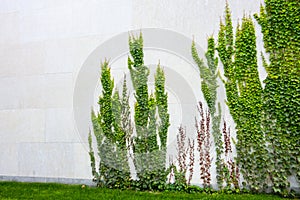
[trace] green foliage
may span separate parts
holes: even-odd
[[[115,134],[115,137],[116,145],[124,150],[126,149],[126,140],[127,138],[125,137],[126,133],[122,128],[121,123],[121,114],[122,104],[118,90],[115,90],[114,94],[112,98],[112,112],[114,117],[113,126]]]
[[[98,174],[96,168],[95,156],[92,145],[92,138],[91,131],[89,131],[88,141],[89,147],[89,154],[91,163],[92,173],[93,177],[97,178],[98,176]]]
[[[96,171],[94,153],[92,147],[92,139],[90,134],[89,138],[90,154],[92,168],[92,172],[94,179],[98,186],[113,188],[125,188],[128,186],[130,179],[130,174],[127,154],[126,141],[130,134],[128,129],[123,129],[121,121],[124,122],[124,117],[128,117],[128,115],[123,116],[122,108],[130,105],[123,105],[124,100],[121,101],[117,90],[113,96],[112,93],[114,87],[114,83],[111,77],[110,69],[106,60],[101,67],[101,75],[102,93],[99,98],[100,113],[96,114],[92,111],[91,117],[92,121],[94,134],[97,140],[98,154],[100,158],[99,168],[99,172]],[[126,92],[126,87],[122,89]]]
[[[166,181],[166,147],[168,128],[170,126],[167,101],[167,95],[165,91],[165,79],[163,70],[158,66],[156,75],[155,76],[155,94],[148,94],[148,81],[149,69],[144,65],[143,56],[143,39],[141,33],[140,36],[136,38],[132,36],[129,39],[130,56],[128,59],[128,65],[135,92],[135,97],[136,101],[135,106],[135,126],[137,135],[134,139],[133,151],[135,168],[139,179],[139,183],[143,190],[147,189],[152,190],[155,188],[162,187]],[[159,149],[158,141],[160,141],[160,147]]]
[[[136,103],[135,104],[134,115],[135,125],[137,136],[133,138],[133,128],[130,114],[129,97],[127,90],[126,76],[124,76],[124,80],[122,92],[122,97],[116,88],[113,94],[114,82],[111,76],[109,65],[107,61],[103,62],[101,68],[101,75],[102,93],[99,98],[100,113],[95,114],[93,111],[91,116],[95,138],[97,139],[98,154],[100,158],[99,171],[96,170],[95,157],[92,145],[92,137],[89,133],[89,141],[91,166],[94,179],[98,186],[112,188],[125,188],[132,187],[141,190],[160,190],[165,186],[167,174],[166,168],[166,145],[169,122],[169,118],[167,100],[167,95],[165,91],[165,79],[163,70],[158,66],[157,73],[155,79],[155,95],[152,94],[148,95],[148,81],[149,69],[143,65],[143,43],[142,34],[139,38],[131,37],[129,39],[130,52],[133,62],[129,56],[128,61],[128,66],[134,87]],[[131,180],[127,153],[132,157],[138,177],[136,181]],[[157,145],[160,138],[161,148]],[[159,127],[157,115],[160,119]]]
[[[300,145],[299,141],[300,133],[300,80],[300,25],[300,2],[297,0],[286,1],[282,0],[265,0],[265,6],[261,5],[260,15],[254,15],[260,25],[262,30],[265,49],[269,56],[269,65],[267,65],[263,56],[264,65],[268,74],[265,80],[265,88],[263,92],[263,97],[264,119],[263,124],[270,156],[268,163],[268,171],[271,175],[271,179],[273,183],[273,192],[286,193],[289,186],[288,176],[292,175],[296,175],[299,184],[300,178],[300,161],[298,157],[300,150]]]
[[[110,69],[108,65],[108,62],[105,60],[101,65],[101,78],[102,90],[102,94],[99,98],[99,99],[98,103],[100,107],[99,120],[100,125],[103,133],[108,139],[115,140],[112,130],[113,121],[114,121],[113,117],[112,108],[112,93],[114,85],[114,81],[111,78]]]
[[[239,169],[246,181],[243,185],[255,191],[261,191],[271,182],[274,192],[284,195],[288,193],[289,185],[288,176],[295,175],[298,183],[300,179],[300,144],[299,139],[300,109],[300,50],[300,18],[300,2],[295,0],[286,1],[282,0],[265,0],[265,6],[261,6],[260,15],[254,15],[263,30],[265,50],[269,55],[269,61],[262,55],[263,65],[268,73],[264,89],[261,85],[257,68],[257,59],[255,29],[250,17],[244,16],[234,35],[230,10],[227,2],[225,10],[225,21],[220,23],[217,48],[212,37],[208,38],[208,48],[205,54],[207,65],[199,58],[194,41],[192,45],[192,56],[199,68],[201,80],[201,89],[210,111],[212,120],[212,129],[216,150],[217,180],[220,189],[225,180],[228,187],[222,189],[221,193],[242,192],[238,189]],[[98,185],[113,188],[131,188],[139,190],[159,190],[214,193],[210,188],[201,189],[190,187],[186,184],[185,171],[175,170],[176,182],[172,184],[166,184],[167,171],[166,166],[166,147],[168,128],[170,126],[167,101],[168,96],[165,90],[165,76],[162,68],[158,65],[155,77],[155,94],[148,94],[148,83],[149,69],[144,64],[143,55],[143,39],[141,33],[139,37],[129,37],[129,48],[128,67],[134,88],[135,96],[134,118],[136,137],[132,137],[133,129],[130,114],[130,110],[125,77],[122,98],[116,89],[113,95],[114,83],[111,77],[107,60],[102,65],[101,81],[102,87],[102,93],[99,99],[100,108],[99,113],[92,112],[93,131],[97,142],[98,152],[100,159],[98,172],[96,166],[91,133],[89,135],[90,154],[92,173]],[[215,49],[224,67],[225,85],[228,107],[236,124],[237,138],[236,148],[237,152],[237,163],[231,160],[223,165],[221,157],[224,152],[220,128],[221,114],[220,104],[216,104],[217,92],[217,70],[218,60],[215,56]],[[134,153],[134,162],[139,180],[133,181],[130,177],[127,154],[130,147]],[[206,159],[211,163],[208,150],[202,160]],[[208,138],[206,144],[207,148],[210,144]],[[231,189],[232,183],[236,189]]]
[[[216,110],[215,106],[216,102],[216,94],[217,94],[216,90],[218,86],[217,83],[217,76],[215,72],[218,63],[218,59],[214,57],[215,53],[214,40],[211,36],[208,40],[208,50],[206,53],[206,57],[208,65],[208,67],[205,66],[203,60],[199,58],[195,44],[193,40],[192,47],[192,55],[194,60],[198,66],[200,72],[200,76],[202,80],[201,83],[201,89],[203,93],[205,100],[206,100],[211,113],[214,115]]]
[[[205,54],[205,58],[206,56],[208,66],[211,72],[211,74],[215,74],[216,72],[216,71],[218,64],[218,59],[219,58],[215,57],[215,42],[213,37],[212,36],[208,38],[208,43],[207,52]]]
[[[153,139],[154,135],[156,138],[156,134],[153,134],[154,128],[156,131],[155,119],[153,119],[153,107],[155,106],[155,102],[154,98],[148,94],[148,81],[149,69],[144,65],[143,56],[143,41],[142,34],[137,38],[133,37],[129,37],[129,44],[130,52],[133,62],[129,56],[128,59],[128,67],[130,71],[131,78],[135,91],[135,97],[136,101],[134,110],[136,111],[134,117],[137,137],[135,139],[134,153],[141,154],[147,153],[157,146],[156,140]],[[148,125],[150,125],[150,132],[148,131]],[[151,120],[150,117],[150,108],[151,110]],[[150,135],[150,140],[147,139]]]
[[[221,106],[219,102],[218,105],[218,114],[212,116],[212,132],[214,140],[216,153],[216,159],[215,163],[216,165],[216,169],[217,175],[216,173],[218,186],[220,188],[222,188],[222,184],[224,180],[224,176],[222,176],[222,161],[221,156],[223,152],[223,150],[222,145],[223,147],[222,137],[220,133],[221,114]]]
[[[269,179],[272,182],[273,191],[283,194],[288,192],[289,184],[288,177],[291,175],[296,175],[299,183],[299,171],[300,167],[298,155],[300,149],[299,136],[299,112],[299,96],[300,88],[299,79],[300,63],[299,50],[300,28],[299,24],[300,20],[300,1],[269,0],[265,0],[265,6],[261,6],[260,17],[256,13],[255,17],[261,26],[264,37],[264,43],[266,51],[269,55],[269,65],[262,53],[262,57],[263,65],[268,73],[267,78],[264,80],[265,86],[264,90],[261,86],[258,74],[257,67],[254,24],[251,19],[244,16],[242,21],[242,25],[237,27],[235,42],[233,34],[229,8],[227,3],[226,7],[225,26],[221,21],[218,39],[218,51],[220,59],[224,67],[224,74],[227,79],[225,83],[227,98],[227,103],[236,125],[238,142],[236,146],[238,155],[237,160],[241,169],[242,174],[250,187],[255,190],[263,189]]]
[[[156,115],[155,117],[156,111],[156,104],[155,100],[154,95],[151,94],[148,101],[149,105],[148,104],[149,112],[149,121],[148,130],[147,139],[146,137],[148,147],[147,148],[149,152],[154,152],[152,151],[158,150],[157,138],[156,129],[157,125],[156,124]]]
[[[165,90],[165,77],[163,69],[162,69],[159,64],[156,71],[155,80],[155,97],[156,103],[158,110],[158,115],[160,119],[160,122],[158,128],[158,132],[161,143],[161,147],[162,149],[166,149],[167,140],[167,136],[169,125],[170,127],[168,108],[168,96]]]
[[[220,129],[221,115],[221,108],[218,102],[218,114],[216,114],[217,107],[216,103],[217,93],[217,75],[216,71],[218,64],[218,60],[215,56],[215,43],[213,37],[208,37],[208,47],[207,51],[205,55],[207,62],[208,67],[205,66],[203,60],[199,58],[195,44],[194,40],[191,48],[193,58],[198,66],[200,72],[200,76],[202,80],[201,83],[201,89],[203,93],[205,99],[208,105],[212,118],[212,132],[214,139],[215,146],[216,152],[216,160],[217,180],[219,188],[221,188],[225,177],[222,176],[222,168],[221,156],[223,152],[222,143],[222,137]]]
[[[123,131],[125,140],[127,140],[128,147],[127,148],[131,145],[132,141],[132,137],[133,129],[131,118],[131,114],[129,102],[129,96],[127,86],[126,75],[124,75],[122,93],[120,114],[121,118],[120,125],[121,130]]]
[[[261,190],[265,186],[267,170],[266,172],[267,153],[265,146],[265,139],[262,131],[260,122],[262,118],[261,109],[262,111],[262,88],[260,82],[257,68],[256,49],[256,41],[254,25],[251,18],[244,16],[242,20],[242,25],[237,27],[235,42],[232,28],[231,16],[228,4],[227,3],[225,10],[225,26],[221,21],[218,39],[218,49],[219,56],[224,68],[224,74],[227,79],[228,80],[224,81],[226,90],[227,100],[227,104],[230,108],[230,112],[236,124],[237,136],[238,141],[236,145],[237,153],[237,162],[245,180],[250,188],[256,190]]]
[[[130,54],[133,60],[128,56],[128,67],[130,71],[131,78],[135,91],[136,104],[135,105],[135,123],[137,135],[139,139],[140,146],[136,150],[140,153],[144,153],[148,151],[146,142],[147,134],[148,130],[147,129],[149,117],[149,102],[148,87],[147,83],[148,81],[149,69],[144,65],[143,56],[143,41],[142,34],[137,38],[133,37],[129,37],[129,44]]]

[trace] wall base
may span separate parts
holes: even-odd
[[[8,181],[27,182],[32,182],[49,183],[53,183],[72,184],[76,184],[80,185],[83,184],[91,186],[95,186],[95,183],[90,179],[80,179],[66,178],[62,178],[44,177],[39,177],[21,176],[6,176],[0,175],[0,181]]]

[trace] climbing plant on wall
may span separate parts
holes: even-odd
[[[166,178],[166,147],[168,128],[170,126],[169,119],[167,99],[168,97],[165,91],[165,76],[162,68],[158,65],[155,76],[155,93],[148,95],[148,83],[149,69],[144,65],[143,56],[143,41],[142,34],[138,37],[129,37],[129,43],[130,53],[131,57],[128,58],[128,67],[130,71],[131,77],[135,92],[135,97],[136,101],[135,106],[135,120],[136,136],[134,140],[134,161],[138,177],[143,183],[143,189],[153,189],[165,184]],[[160,141],[160,147],[158,142],[158,141]]]
[[[268,186],[272,185],[274,192],[287,193],[290,185],[289,176],[294,175],[299,184],[300,174],[300,144],[299,139],[300,125],[300,85],[300,46],[299,42],[300,36],[300,1],[266,0],[265,6],[261,6],[261,13],[255,17],[262,28],[264,43],[267,56],[262,53],[262,62],[268,74],[263,87],[259,78],[257,58],[255,28],[251,18],[245,15],[237,26],[234,34],[229,6],[226,4],[224,21],[221,21],[218,36],[218,42],[216,47],[213,37],[208,37],[208,48],[205,54],[207,65],[199,58],[195,43],[192,43],[192,56],[199,68],[201,80],[201,90],[209,108],[205,117],[203,110],[199,109],[201,118],[197,124],[197,141],[199,156],[200,177],[204,187],[209,187],[211,182],[210,127],[210,119],[212,119],[212,130],[216,151],[216,158],[217,180],[220,189],[224,184],[229,188],[238,188],[240,184],[240,171],[244,181],[244,187],[257,191],[262,191]],[[97,184],[101,186],[123,188],[129,185],[144,190],[161,190],[165,187],[167,172],[166,167],[167,133],[170,126],[167,101],[168,96],[165,90],[165,78],[163,68],[158,64],[155,76],[155,93],[148,93],[148,83],[149,69],[144,64],[143,39],[141,34],[139,37],[129,36],[129,48],[128,67],[134,89],[134,123],[131,122],[129,102],[125,76],[122,94],[115,88],[107,60],[101,65],[101,77],[102,93],[99,98],[99,112],[91,112],[94,136],[90,133],[88,138],[90,150],[92,173]],[[224,120],[223,131],[223,137],[220,130],[221,114],[220,106],[217,102],[217,73],[218,60],[215,55],[216,51],[223,66],[225,79],[223,80],[226,91],[226,103],[235,122],[237,139],[236,145],[237,157],[233,159],[233,153],[231,149],[231,133]],[[194,155],[194,141],[189,138],[187,146],[184,129],[179,127],[178,147],[182,147],[178,156],[183,161],[177,171],[172,165],[175,170],[175,179],[182,179],[181,189],[187,187],[193,177]],[[133,162],[139,181],[130,181],[128,158],[128,153],[133,153]],[[96,138],[100,162],[98,168],[92,142],[93,138]],[[192,161],[188,162],[186,157],[190,157]],[[188,171],[189,178],[185,179]]]
[[[158,168],[164,170],[166,166],[167,141],[168,130],[170,125],[170,119],[168,111],[168,95],[166,91],[165,90],[165,75],[162,67],[161,67],[159,63],[156,69],[155,80],[155,94],[154,92],[155,100],[155,112],[157,109],[157,114],[158,118],[157,123],[157,129],[158,135],[160,142],[160,156],[159,156],[161,161],[157,163]],[[164,171],[162,171],[163,173],[164,175]]]
[[[158,65],[155,76],[155,94],[148,94],[148,81],[149,69],[143,63],[143,39],[141,34],[138,38],[132,37],[129,38],[129,48],[131,57],[128,58],[128,66],[134,88],[135,96],[134,119],[135,123],[131,123],[131,116],[127,88],[126,75],[124,77],[121,97],[118,88],[114,88],[114,82],[111,76],[109,64],[106,60],[101,66],[101,77],[102,93],[99,98],[99,113],[92,112],[91,118],[93,126],[93,130],[97,143],[97,151],[100,159],[99,170],[97,170],[92,141],[92,133],[89,134],[90,157],[91,161],[92,173],[98,186],[117,188],[124,188],[130,185],[139,189],[148,190],[158,189],[160,190],[165,186],[167,173],[166,166],[166,146],[169,123],[168,104],[167,103],[168,96],[165,90],[165,78],[163,69]],[[130,181],[129,158],[133,158],[134,166],[138,177],[137,181]],[[135,126],[136,136],[132,134]],[[131,155],[128,158],[127,154]]]
[[[149,70],[144,64],[143,43],[143,39],[141,33],[140,36],[136,38],[133,36],[129,36],[129,48],[131,57],[128,57],[128,67],[135,92],[135,97],[136,101],[134,107],[134,117],[136,134],[134,146],[134,162],[136,169],[138,177],[142,178],[145,173],[152,163],[149,162],[150,158],[148,157],[147,152],[152,151],[158,148],[155,133],[153,136],[153,125],[155,128],[155,124],[153,124],[153,108],[155,103],[153,97],[148,95],[148,80]],[[151,109],[151,120],[149,124],[150,117],[149,106]],[[150,125],[150,127],[147,126]]]
[[[110,139],[115,142],[115,136],[112,129],[114,120],[113,118],[112,105],[112,93],[114,86],[114,82],[112,78],[111,77],[110,69],[106,60],[102,65],[101,68],[101,78],[102,90],[102,94],[99,98],[98,104],[100,106],[99,121],[101,128],[105,137]]]
[[[164,72],[160,65],[160,63],[157,67],[155,77],[155,99],[157,107],[158,113],[159,118],[160,120],[158,128],[158,132],[161,144],[161,149],[166,150],[167,139],[168,129],[170,125],[169,119],[168,106],[168,96],[165,90],[165,77]]]
[[[299,184],[300,178],[300,159],[299,155],[300,149],[300,144],[299,140],[300,136],[300,47],[300,2],[297,0],[286,1],[282,0],[265,0],[265,6],[261,5],[260,15],[256,14],[255,17],[260,25],[262,30],[265,50],[269,56],[269,64],[264,65],[268,74],[266,79],[264,80],[265,86],[263,93],[263,101],[264,119],[263,124],[270,156],[268,163],[268,170],[273,186],[274,192],[286,193],[289,186],[288,176],[292,175],[296,175]]]
[[[121,102],[120,117],[121,115],[120,123],[121,131],[125,132],[124,133],[123,136],[125,136],[125,137],[127,148],[128,149],[130,148],[132,143],[133,125],[131,119],[131,114],[129,100],[129,96],[127,86],[126,76],[125,74],[123,80],[122,95]],[[123,141],[125,142],[124,139]]]
[[[134,108],[135,112],[134,116],[137,135],[139,140],[140,147],[135,150],[140,153],[144,153],[148,151],[148,146],[146,140],[147,129],[149,118],[149,105],[148,84],[148,80],[149,70],[144,64],[143,55],[143,39],[141,34],[137,39],[133,36],[129,37],[129,46],[130,54],[132,58],[128,57],[128,67],[130,71],[131,78],[135,91],[135,95],[136,103]],[[152,144],[155,146],[157,144]]]
[[[272,184],[274,192],[278,192],[283,194],[288,192],[289,184],[288,176],[295,175],[299,183],[299,136],[299,70],[300,72],[299,53],[300,48],[299,41],[299,5],[299,1],[284,1],[266,0],[265,6],[261,6],[260,16],[256,15],[255,16],[262,28],[265,49],[269,56],[269,65],[262,53],[263,65],[268,73],[267,77],[264,81],[265,85],[264,90],[261,86],[257,70],[256,50],[255,41],[255,33],[253,23],[250,17],[243,17],[242,25],[237,27],[235,42],[233,37],[232,25],[228,3],[226,6],[225,24],[221,23],[218,39],[218,53],[224,67],[224,74],[227,79],[225,83],[228,104],[231,113],[236,124],[238,142],[237,143],[238,162],[241,168],[242,173],[249,186],[254,190],[263,189],[260,185],[266,186],[266,180],[269,180],[268,184]]]
[[[216,103],[217,93],[217,74],[216,72],[218,64],[218,60],[215,56],[215,42],[213,37],[208,37],[208,47],[207,51],[205,55],[207,62],[208,67],[204,64],[203,60],[199,58],[196,47],[195,43],[193,40],[191,50],[193,58],[196,63],[198,67],[200,72],[200,76],[202,80],[201,83],[201,89],[205,99],[208,105],[212,118],[212,132],[214,139],[215,146],[216,152],[216,159],[217,181],[220,189],[225,178],[223,177],[221,172],[223,169],[221,158],[223,152],[222,143],[222,135],[220,129],[221,115],[221,111],[220,104],[218,104],[218,113],[216,113],[217,107]]]
[[[224,74],[227,80],[224,80],[227,98],[227,104],[230,109],[230,112],[236,124],[237,138],[236,151],[237,149],[237,161],[247,185],[252,189],[257,190],[261,190],[266,184],[266,170],[267,154],[265,146],[265,139],[261,127],[262,111],[262,89],[257,68],[256,49],[256,39],[254,25],[250,17],[243,17],[241,26],[237,26],[236,34],[234,38],[230,9],[226,3],[225,14],[225,24],[220,23],[220,30],[218,36],[218,46],[217,48],[219,56],[224,68]]]
[[[89,140],[90,154],[93,176],[98,186],[101,186],[113,188],[125,188],[128,183],[129,185],[130,175],[129,166],[127,156],[126,140],[129,138],[129,134],[128,130],[122,129],[121,120],[124,120],[124,116],[121,115],[122,107],[127,106],[122,104],[117,90],[113,96],[112,93],[114,86],[114,82],[111,75],[108,61],[104,61],[101,66],[101,75],[102,93],[99,98],[100,111],[96,114],[93,110],[91,117],[92,118],[93,130],[97,142],[98,154],[100,158],[99,171],[97,172],[95,165],[95,159],[94,152],[92,148],[92,137],[90,133]]]

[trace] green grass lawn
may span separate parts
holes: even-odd
[[[242,194],[238,195],[236,194],[232,195],[226,194],[190,194],[174,192],[164,192],[160,193],[146,192],[141,192],[126,190],[125,191],[119,190],[105,189],[85,186],[83,189],[81,185],[68,185],[49,183],[29,183],[7,182],[0,182],[0,199],[56,199],[95,199],[122,200],[126,199],[139,200],[139,199],[144,200],[152,199],[150,200],[163,199],[167,200],[186,199],[226,199],[230,200],[235,199],[247,200],[251,199],[256,200],[262,199],[271,200],[276,199],[280,199],[280,197],[272,195],[265,195],[259,194],[255,195],[251,194]]]

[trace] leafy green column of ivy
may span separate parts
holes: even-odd
[[[129,145],[131,144],[132,132],[132,126],[130,112],[129,100],[129,96],[127,90],[126,76],[124,76],[123,86],[122,91],[122,96],[120,97],[118,89],[116,89],[112,99],[112,108],[114,120],[113,127],[115,135],[115,146],[116,164],[117,174],[115,175],[118,181],[114,187],[123,188],[127,187],[130,183],[130,172],[127,154],[128,153]]]
[[[161,143],[161,149],[166,150],[167,140],[168,129],[170,125],[169,119],[170,117],[168,111],[168,95],[165,90],[165,77],[164,72],[160,65],[159,64],[156,70],[155,81],[155,95],[156,103],[158,110],[158,115],[160,119],[159,127],[158,128],[158,132]]]
[[[111,98],[113,87],[113,82],[111,78],[107,60],[101,66],[102,73],[101,74],[101,80],[103,91],[102,89],[102,94],[99,98],[98,103],[100,107],[100,112],[96,115],[92,110],[92,115],[91,115],[93,126],[94,133],[97,141],[98,151],[100,158],[99,168],[99,172],[97,176],[95,176],[95,169],[93,166],[92,169],[94,174],[94,178],[96,178],[97,184],[104,186],[107,184],[107,178],[105,175],[109,168],[109,163],[105,163],[106,160],[112,149],[109,147],[111,147],[105,138],[113,139],[114,137],[112,131],[112,126],[113,122],[112,115],[112,103]],[[90,150],[91,162],[92,160],[92,156]],[[90,141],[90,149],[92,149]],[[105,139],[106,142],[101,142]]]
[[[128,160],[127,155],[128,146],[130,143],[130,139],[132,136],[132,132],[130,115],[129,98],[127,93],[127,89],[126,80],[124,79],[122,96],[120,97],[119,91],[116,89],[112,98],[112,110],[114,122],[113,123],[113,130],[115,137],[115,149],[116,163],[114,167],[118,170],[117,173],[117,177],[124,179],[125,185],[129,182],[130,176],[130,172]],[[119,183],[122,184],[124,183]]]
[[[155,79],[155,100],[157,109],[157,113],[159,118],[158,123],[158,134],[160,141],[160,157],[159,168],[165,171],[166,163],[167,140],[168,129],[170,125],[168,109],[168,95],[166,91],[165,90],[165,76],[163,68],[162,68],[159,63],[156,70]]]
[[[216,114],[216,108],[217,86],[218,88],[217,81],[217,76],[216,71],[218,63],[218,59],[215,56],[215,43],[213,37],[208,37],[208,48],[206,54],[205,54],[208,66],[207,68],[201,59],[199,58],[195,44],[193,40],[191,51],[194,60],[198,66],[200,72],[200,76],[202,80],[201,83],[201,88],[202,92],[210,110],[212,118],[212,133],[214,138],[216,153],[216,163],[217,177],[217,181],[219,188],[221,188],[224,180],[224,178],[222,175],[223,168],[221,160],[221,156],[223,152],[223,148],[222,135],[220,130],[221,114],[221,108],[219,103],[218,106],[218,114]]]
[[[167,108],[167,96],[164,89],[164,85],[165,83],[163,70],[159,67],[158,68],[155,81],[155,94],[148,95],[148,81],[149,69],[144,65],[143,56],[143,39],[141,33],[138,38],[132,37],[129,38],[129,45],[131,57],[128,58],[128,66],[135,91],[135,97],[136,101],[135,108],[135,124],[137,136],[134,140],[134,162],[139,179],[143,189],[152,189],[160,187],[165,184],[166,178],[166,168],[165,170],[166,162],[166,141],[169,124],[169,117]],[[158,139],[158,135],[161,143],[161,147],[159,150]],[[157,118],[157,112],[160,119],[160,124]]]
[[[261,122],[262,116],[261,112],[262,108],[262,89],[257,69],[256,46],[256,39],[254,25],[251,19],[244,16],[242,20],[242,25],[237,27],[235,43],[232,28],[231,16],[228,4],[226,4],[225,13],[225,26],[221,21],[218,39],[218,51],[220,59],[224,67],[224,74],[227,79],[225,82],[225,86],[227,98],[227,104],[230,108],[230,112],[236,124],[237,136],[238,141],[236,145],[237,153],[237,161],[246,183],[251,189],[260,190],[265,186],[266,180],[266,170],[267,154],[265,146],[265,141],[261,126]]]
[[[270,64],[265,66],[268,74],[265,83],[265,88],[263,94],[263,104],[265,120],[263,123],[271,157],[268,163],[273,183],[273,189],[275,192],[286,193],[289,186],[288,176],[292,174],[296,176],[299,184],[300,178],[300,159],[299,155],[300,149],[300,144],[299,140],[300,136],[300,48],[300,1],[296,0],[285,1],[283,0],[265,0],[265,6],[261,6],[260,17],[256,13],[255,17],[261,26],[262,30],[265,50],[269,55]]]
[[[142,155],[149,152],[150,148],[157,145],[155,140],[153,140],[153,135],[150,141],[149,134],[152,130],[151,129],[149,133],[148,127],[150,115],[149,107],[153,107],[153,100],[148,94],[148,78],[149,72],[148,68],[144,65],[143,54],[143,41],[142,34],[137,38],[133,36],[129,37],[129,48],[131,57],[128,57],[128,67],[130,71],[131,79],[134,87],[136,103],[135,102],[134,112],[135,110],[134,116],[136,132],[137,135],[135,139],[134,150],[135,155],[136,166],[138,173],[144,169],[148,169],[147,165],[150,163],[144,162],[142,160],[147,157]],[[153,120],[151,117],[151,126],[153,126]],[[150,144],[151,140],[154,144]]]
[[[148,100],[149,106],[148,104],[149,110],[149,121],[147,131],[148,131],[147,136],[148,150],[149,152],[153,152],[154,150],[158,150],[159,147],[157,143],[157,138],[156,129],[157,125],[156,114],[156,105],[155,98],[153,94],[152,93],[149,97],[149,102]]]
[[[89,132],[88,139],[89,149],[89,153],[91,165],[92,171],[93,181],[98,181],[99,174],[96,168],[96,164],[95,155],[92,145],[92,135],[90,130]],[[91,120],[95,119],[95,115],[93,112],[92,115],[93,119]]]
[[[115,176],[115,173],[112,173],[113,169],[112,166],[115,166],[115,163],[111,163],[111,158],[114,157],[113,148],[113,144],[116,140],[115,141],[115,136],[113,132],[113,121],[114,123],[112,108],[112,93],[114,86],[114,82],[112,79],[109,66],[107,61],[104,61],[101,66],[101,77],[100,77],[102,88],[102,94],[99,98],[98,103],[100,107],[100,111],[98,116],[101,129],[101,133],[103,133],[104,137],[104,141],[97,141],[98,147],[98,151],[100,159],[99,170],[99,184],[105,186],[112,187],[109,182],[111,177],[108,175]]]
[[[113,126],[115,134],[115,139],[118,146],[123,149],[126,149],[126,143],[125,132],[122,130],[121,125],[121,103],[122,103],[120,98],[119,91],[116,89],[112,97],[112,112],[114,117]]]
[[[130,71],[131,78],[135,91],[136,104],[135,105],[135,123],[137,136],[137,140],[135,151],[138,153],[145,153],[149,150],[148,145],[147,136],[148,132],[147,128],[149,119],[149,105],[148,84],[147,86],[148,81],[149,69],[144,65],[143,56],[143,39],[141,33],[140,36],[136,38],[133,36],[129,38],[129,44],[130,54],[132,58],[128,57],[128,67]],[[156,146],[155,144],[151,146]]]
[[[122,91],[121,105],[120,114],[121,117],[120,121],[120,125],[121,129],[124,133],[125,138],[124,138],[127,142],[127,150],[130,145],[131,145],[132,141],[133,126],[132,123],[131,118],[131,114],[129,100],[129,96],[127,86],[126,75],[124,75]]]
[[[99,173],[95,172],[94,156],[91,154],[93,153],[91,145],[91,136],[89,137],[90,153],[92,170],[95,180],[99,186],[114,188],[125,188],[130,179],[130,172],[127,157],[126,144],[126,140],[124,132],[120,127],[120,118],[115,115],[120,114],[120,109],[121,105],[119,100],[119,96],[116,92],[113,99],[112,93],[114,86],[114,82],[111,77],[110,69],[106,60],[101,67],[101,75],[102,93],[99,98],[100,111],[98,115],[92,112],[92,120],[94,132],[97,141],[98,153],[100,158],[99,169]]]
[[[195,44],[193,40],[192,47],[192,55],[194,60],[198,66],[200,73],[200,77],[202,78],[201,85],[201,89],[206,100],[211,113],[214,114],[216,111],[216,106],[215,108],[217,94],[216,90],[218,86],[217,83],[217,78],[216,69],[218,64],[218,60],[215,56],[215,47],[214,40],[211,36],[208,40],[208,49],[205,55],[207,60],[208,67],[205,66],[202,59],[199,58]]]
[[[110,139],[115,142],[115,136],[113,132],[113,123],[114,121],[112,109],[112,93],[114,86],[114,82],[111,76],[110,69],[107,61],[102,62],[101,71],[101,78],[102,90],[102,94],[99,98],[99,99],[98,103],[100,107],[99,120],[100,125],[104,134],[106,138]]]

